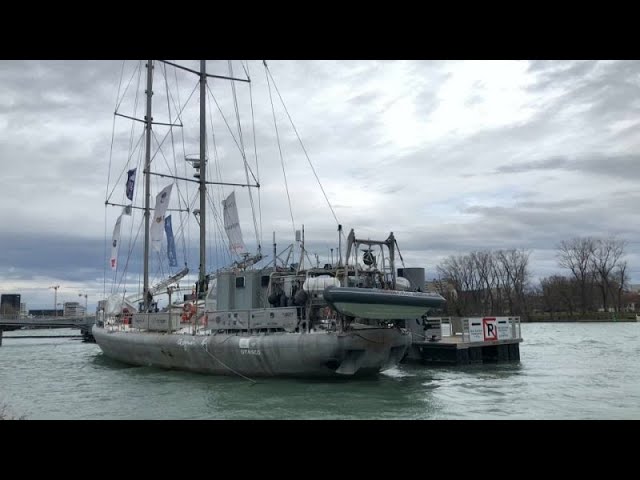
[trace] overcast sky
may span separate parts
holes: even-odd
[[[393,230],[407,267],[424,266],[432,279],[437,264],[447,256],[481,249],[524,248],[531,251],[530,268],[535,278],[562,272],[555,257],[558,242],[580,236],[616,236],[629,242],[626,249],[632,283],[640,283],[639,149],[640,145],[640,61],[268,61],[267,63],[328,197],[346,234],[353,227],[358,237],[384,239]],[[57,302],[83,300],[77,295],[87,292],[90,311],[102,295],[106,237],[110,238],[119,211],[104,206],[108,186],[114,201],[123,201],[124,182],[119,179],[129,147],[131,122],[118,120],[111,150],[115,106],[121,75],[137,87],[136,61],[103,61],[1,61],[0,66],[0,193],[0,293],[21,293],[29,308],[53,308],[53,285],[61,285]],[[325,260],[337,245],[336,224],[274,89],[272,93],[281,146],[278,150],[268,89],[262,63],[250,61],[258,163],[256,168],[248,84],[236,84],[245,150],[256,177],[259,169],[263,251],[270,255],[273,230],[281,247],[292,242],[293,230],[304,224],[309,248]],[[245,182],[238,150],[215,104],[209,104],[219,160],[226,181]],[[184,111],[184,139],[175,131],[176,158],[197,151],[197,94]],[[209,86],[238,139],[230,81],[209,80]],[[247,189],[236,189],[245,242],[255,250],[255,236]],[[154,121],[168,122],[165,88],[157,65],[154,80]],[[167,69],[172,87],[180,87],[180,100],[170,97],[172,104],[184,104],[198,78]],[[191,225],[184,239],[191,242],[189,268],[197,272],[196,227]],[[229,74],[227,61],[208,61],[209,72]],[[291,200],[294,228],[284,185],[283,162]],[[235,76],[245,76],[240,62],[232,62]],[[154,133],[160,141],[169,129],[157,125]],[[132,231],[133,219],[124,219],[123,232]],[[154,193],[168,183],[166,179],[153,182]],[[191,202],[196,191],[192,188],[181,193]],[[173,155],[168,140],[162,155]],[[141,183],[137,185],[136,200],[141,200]],[[134,143],[143,131],[138,123]],[[177,193],[173,191],[172,206],[177,207]],[[179,61],[197,68],[197,61]],[[137,117],[144,115],[139,103]]]

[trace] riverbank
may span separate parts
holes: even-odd
[[[581,322],[632,322],[634,323],[638,321],[635,314],[624,313],[620,314],[600,312],[592,312],[584,315],[571,315],[564,313],[554,313],[536,314],[521,318],[521,323],[534,323],[557,322],[564,322],[568,323]]]

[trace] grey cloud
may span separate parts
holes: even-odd
[[[557,169],[561,170],[586,173],[622,179],[640,178],[640,171],[636,168],[640,163],[640,155],[613,155],[596,154],[573,159],[569,159],[562,157],[555,157],[547,159],[500,166],[496,169],[495,173],[523,173],[541,170]]]
[[[268,62],[317,172],[345,228],[372,232],[383,238],[394,230],[407,264],[426,262],[431,266],[442,256],[483,248],[532,248],[545,270],[552,264],[557,241],[581,234],[616,232],[630,239],[637,237],[638,214],[633,209],[640,198],[624,180],[637,178],[636,135],[633,125],[614,132],[607,129],[612,123],[637,117],[636,93],[638,61],[606,64],[569,63],[558,70],[558,63],[531,64],[533,115],[528,121],[499,128],[485,129],[466,135],[451,135],[413,148],[401,149],[385,139],[378,111],[389,96],[370,81],[379,73],[401,65],[405,72],[402,85],[423,122],[438,105],[439,90],[446,79],[444,62]],[[36,279],[41,271],[51,276],[89,282],[102,278],[104,253],[102,208],[111,140],[111,123],[121,62],[60,63],[20,62],[0,70],[0,96],[3,170],[2,185],[4,208],[0,210],[4,239],[0,241],[0,272],[13,265],[17,276]],[[277,230],[279,246],[289,244],[293,235],[264,73],[252,63],[251,70],[260,171],[264,234],[268,246],[272,230]],[[335,223],[274,90],[277,119],[297,228],[304,222],[311,247],[320,253],[337,244]],[[620,182],[620,190],[609,194],[601,192],[593,199],[577,197],[566,191],[565,200],[547,200],[544,181],[489,206],[460,200],[477,192],[497,198],[502,190],[513,190],[523,173],[539,171],[557,175],[589,174],[589,180],[609,188]],[[210,109],[216,129],[216,143],[225,179],[245,179],[239,153],[216,109]],[[238,86],[245,147],[253,164],[253,137],[246,85]],[[212,81],[210,85],[235,132],[235,116],[227,83]],[[197,153],[197,108],[184,116],[185,153]],[[126,128],[114,139],[114,162],[121,163],[129,148]],[[244,238],[253,245],[253,227],[248,212],[248,200],[241,199]],[[158,80],[154,119],[163,121],[166,101]],[[348,193],[366,191],[367,205],[348,204]],[[192,89],[195,81],[187,75],[178,77],[185,93]],[[226,74],[226,62],[211,62],[211,71]],[[482,99],[483,87],[477,84],[470,98]],[[112,176],[110,181],[122,195],[122,180]],[[176,147],[177,161],[182,162],[182,140]],[[209,157],[213,158],[212,137],[208,137]],[[166,147],[164,153],[172,163],[172,150]],[[549,96],[552,90],[562,92],[556,99]],[[160,139],[166,129],[153,129]],[[328,91],[339,100],[327,101]],[[165,162],[158,156],[158,169]],[[570,113],[579,106],[582,113]],[[235,74],[242,70],[234,63]]]
[[[496,169],[496,173],[520,173],[538,170],[561,169],[570,163],[566,158],[560,157],[549,158],[549,159],[527,162],[516,164],[504,165]]]

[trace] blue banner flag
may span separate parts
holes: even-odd
[[[170,267],[177,267],[177,260],[175,246],[174,238],[172,229],[171,216],[167,216],[165,219],[165,230],[167,238],[167,249],[169,264]]]
[[[133,199],[134,188],[135,182],[136,172],[137,168],[135,168],[128,171],[128,176],[126,186],[126,195],[128,199],[132,201]]]

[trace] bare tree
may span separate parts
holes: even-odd
[[[543,301],[547,309],[554,313],[557,312],[568,312],[570,316],[573,316],[580,297],[580,293],[579,286],[576,279],[558,275],[554,275],[549,277],[541,279],[540,283],[542,288]]]
[[[478,277],[480,288],[484,291],[483,302],[483,314],[490,314],[494,313],[495,306],[492,280],[493,278],[492,271],[493,257],[490,251],[478,251],[471,254],[471,255]]]
[[[617,265],[624,254],[625,242],[614,237],[610,237],[603,240],[597,240],[595,246],[591,260],[591,264],[594,272],[594,276],[601,292],[604,311],[608,311],[608,294],[610,290],[610,284],[612,280],[611,276],[612,272]]]
[[[627,284],[629,279],[626,272],[627,268],[627,261],[623,261],[618,263],[614,273],[614,281],[617,285],[617,311],[621,311],[622,307],[622,295]]]
[[[562,241],[559,246],[558,260],[561,267],[569,269],[580,286],[581,302],[582,313],[586,313],[588,305],[587,299],[587,295],[589,288],[593,281],[592,266],[592,260],[596,246],[596,241],[590,237],[584,238],[575,238],[569,241]]]

